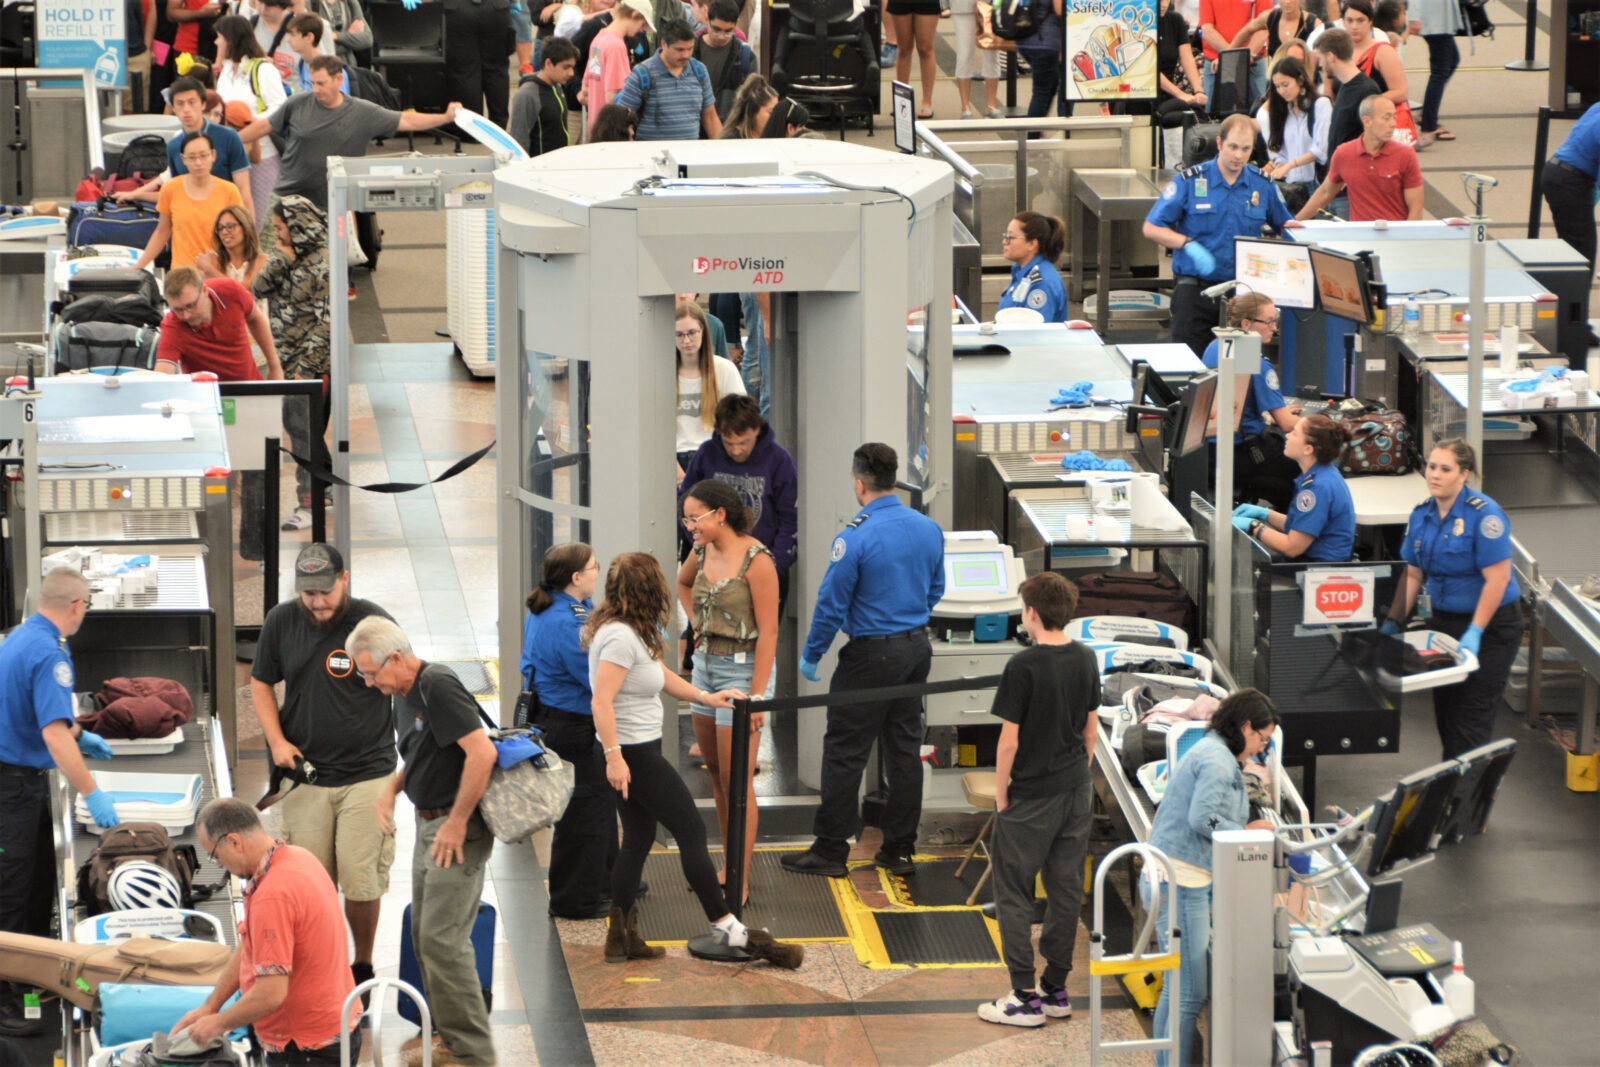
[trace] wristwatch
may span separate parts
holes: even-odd
[[[1249,535],[1254,538],[1257,538],[1259,534],[1266,524],[1261,520],[1257,519],[1252,522],[1248,528]]]

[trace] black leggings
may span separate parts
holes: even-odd
[[[657,823],[665,826],[676,841],[684,874],[699,897],[708,920],[715,921],[730,913],[707,848],[705,825],[682,778],[662,755],[660,738],[643,743],[622,745],[621,752],[631,774],[627,797],[619,802],[623,834],[621,849],[612,871],[612,897],[614,905],[626,912],[633,906],[644,863],[653,845]]]

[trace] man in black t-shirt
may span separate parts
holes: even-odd
[[[1069,640],[1062,630],[1077,608],[1078,591],[1072,583],[1054,572],[1043,572],[1022,583],[1023,623],[1033,644],[1006,664],[991,711],[1004,722],[996,756],[996,811],[991,843],[996,911],[1013,991],[978,1008],[979,1018],[998,1024],[1031,1027],[1043,1026],[1047,1018],[1070,1018],[1071,1006],[1065,989],[1075,947],[1086,851],[1092,818],[1091,764],[1102,688],[1094,655],[1087,647]],[[1047,964],[1035,990],[1035,958],[1031,938],[1034,885],[1041,876],[1048,903],[1038,949]]]
[[[349,643],[354,665],[368,686],[392,697],[403,769],[394,775],[377,806],[382,833],[393,835],[395,802],[402,789],[416,808],[416,833],[412,864],[411,933],[433,1022],[450,1054],[448,1062],[477,1067],[489,1067],[497,1062],[471,940],[493,840],[477,809],[498,755],[483,726],[476,700],[452,671],[418,659],[401,629],[389,619],[368,617],[351,632]]]
[[[1327,150],[1330,160],[1335,149],[1351,140],[1362,136],[1364,128],[1359,112],[1360,104],[1366,97],[1379,94],[1381,90],[1375,80],[1363,73],[1353,60],[1353,44],[1347,32],[1340,28],[1334,27],[1325,30],[1318,38],[1313,50],[1323,57],[1330,76],[1337,84],[1329,126]]]
[[[389,617],[380,606],[349,596],[349,573],[336,547],[314,542],[302,549],[295,564],[296,599],[276,604],[264,619],[250,679],[254,708],[270,750],[274,772],[293,771],[301,758],[314,769],[314,784],[294,785],[281,801],[284,839],[315,854],[345,895],[345,911],[354,939],[352,972],[357,984],[373,977],[372,958],[380,911],[394,852],[393,839],[381,834],[374,808],[396,766],[395,738],[388,700],[362,683],[346,645],[352,627],[369,616]],[[284,682],[284,698],[280,707],[274,686]]]

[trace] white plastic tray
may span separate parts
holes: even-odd
[[[169,753],[183,742],[182,727],[177,727],[167,736],[156,738],[121,739],[105,739],[117,756],[133,755],[156,755]]]
[[[1104,674],[1120,665],[1135,664],[1150,660],[1159,660],[1183,664],[1199,671],[1202,679],[1208,682],[1212,679],[1212,664],[1208,658],[1195,653],[1150,645],[1088,642],[1089,647],[1095,652],[1100,672]]]
[[[1478,668],[1478,660],[1473,654],[1459,648],[1456,640],[1443,632],[1428,630],[1410,630],[1403,635],[1405,642],[1420,650],[1439,650],[1450,654],[1457,662],[1457,666],[1403,677],[1400,681],[1399,688],[1402,693],[1412,693],[1460,683]]]
[[[1194,696],[1212,695],[1220,701],[1229,695],[1229,691],[1216,683],[1164,675],[1135,675],[1152,681],[1194,687]],[[1132,691],[1124,693],[1121,701],[1098,708],[1098,712],[1102,720],[1111,724],[1119,711],[1126,707]]]
[[[1188,634],[1180,628],[1142,617],[1109,615],[1086,616],[1072,621],[1066,627],[1067,635],[1075,640],[1099,643],[1137,643],[1125,640],[1128,635],[1152,639],[1170,640],[1178,650],[1188,650]]]
[[[105,771],[91,771],[98,787],[109,793],[123,822],[140,821],[159,823],[171,833],[181,833],[192,824],[198,810],[201,791],[200,774],[164,774]],[[83,798],[79,795],[74,802],[74,819],[89,832],[98,835],[103,831],[96,824]]]
[[[1166,775],[1167,761],[1163,759],[1139,766],[1136,776],[1138,781],[1153,805],[1158,805],[1163,797],[1166,785]]]

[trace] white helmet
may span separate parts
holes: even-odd
[[[124,910],[140,908],[179,908],[183,907],[181,886],[175,876],[156,863],[146,860],[132,860],[116,867],[110,876],[108,888],[109,899],[115,909]]]

